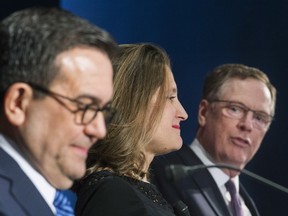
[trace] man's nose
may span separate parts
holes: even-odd
[[[247,111],[239,121],[239,127],[243,130],[251,130],[253,127],[254,117],[254,113],[251,111]]]
[[[93,121],[86,125],[85,126],[85,131],[86,135],[87,135],[96,142],[97,140],[102,139],[106,136],[107,130],[104,116],[102,112],[100,111],[99,111],[96,116],[94,120],[93,118]]]

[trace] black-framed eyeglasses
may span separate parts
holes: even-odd
[[[239,102],[232,101],[228,100],[220,100],[216,99],[218,100],[212,100],[208,101],[211,103],[215,103],[217,102],[226,104],[222,107],[222,111],[223,115],[229,118],[236,119],[241,119],[246,116],[250,110],[253,114],[253,126],[258,129],[266,129],[273,120],[274,118],[273,116],[266,113],[262,111],[258,111],[254,110]]]
[[[26,83],[30,86],[35,90],[45,94],[53,98],[64,107],[69,111],[75,115],[75,123],[78,124],[82,125],[86,125],[90,123],[94,120],[97,115],[98,112],[102,112],[105,120],[106,126],[108,126],[112,119],[116,111],[111,105],[111,103],[106,104],[104,107],[100,108],[99,105],[94,102],[92,98],[85,96],[86,97],[81,97],[77,99],[73,99],[62,95],[45,88],[39,85],[32,83]],[[71,102],[76,105],[76,109],[71,109],[71,108],[67,106],[67,104],[63,102],[60,98],[67,100]]]

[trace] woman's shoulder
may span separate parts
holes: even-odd
[[[124,186],[127,190],[127,188],[132,188],[132,186],[126,181],[118,175],[110,171],[104,170],[103,171],[99,171],[91,174],[86,177],[86,178],[82,180],[81,185],[79,192],[89,190],[87,191],[95,190],[99,191],[98,192],[102,190],[110,190],[111,192],[121,190],[122,190]]]
[[[100,171],[94,172],[89,175],[85,178],[83,180],[83,184],[85,184],[89,186],[93,186],[99,184],[99,183],[108,181],[108,182],[112,181],[119,180],[119,176],[112,172],[108,170],[104,170]]]
[[[123,215],[129,215],[138,214],[141,212],[145,213],[145,208],[142,203],[134,189],[132,185],[124,179],[117,175],[111,172],[107,171],[99,171],[88,176],[82,184],[81,188],[78,192],[78,199],[76,205],[76,209],[77,215],[82,215],[82,212],[86,211],[97,212],[103,212],[99,215],[110,215],[114,214]],[[133,203],[133,206],[130,204]]]
[[[91,197],[93,196],[94,198],[101,197],[101,199],[105,198],[110,199],[108,198],[116,199],[120,198],[123,199],[123,197],[124,193],[126,197],[135,198],[138,196],[135,188],[133,184],[125,178],[122,177],[113,172],[105,170],[101,171],[99,171],[91,174],[81,181],[80,186],[77,191],[78,199],[82,199],[82,197]]]
[[[121,176],[109,171],[99,171],[90,175],[86,178],[78,195],[78,200],[76,206],[76,212],[91,212],[96,213],[102,212],[102,215],[140,215],[174,215],[172,210],[167,206],[167,202],[163,199],[161,195],[157,190],[155,186],[148,183],[125,176]],[[82,215],[81,213],[76,215]]]

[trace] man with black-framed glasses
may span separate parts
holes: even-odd
[[[183,179],[176,182],[168,181],[165,177],[165,167],[172,164],[180,164],[188,166],[224,164],[243,169],[250,160],[252,159],[259,148],[264,137],[274,117],[276,98],[276,90],[269,80],[266,74],[258,69],[239,64],[226,64],[218,66],[206,77],[202,93],[202,99],[199,105],[198,116],[198,128],[196,133],[196,137],[191,146],[184,145],[179,151],[163,157],[159,157],[155,159],[152,165],[154,176],[154,182],[168,201],[172,203],[181,200],[187,204],[191,215],[204,216],[237,216],[260,215],[252,199],[239,183],[239,172],[231,169],[222,169],[218,168],[208,169],[201,169]]]
[[[111,59],[117,51],[117,45],[109,34],[104,30],[66,11],[56,8],[30,8],[13,13],[0,23],[0,97],[1,101],[0,116],[0,215],[15,216],[39,215],[43,216],[60,215],[73,216],[73,210],[60,190],[70,188],[75,180],[81,178],[86,172],[86,160],[89,148],[106,135],[106,128],[115,111],[110,104],[113,92],[113,72]]]
[[[26,83],[29,85],[35,90],[45,94],[53,98],[66,108],[69,111],[75,115],[75,124],[84,125],[90,124],[96,117],[98,112],[100,112],[103,114],[106,125],[106,129],[107,128],[110,122],[116,111],[111,105],[110,102],[101,108],[99,106],[99,102],[92,97],[84,96],[78,97],[80,98],[73,99],[54,92],[46,88],[33,83]],[[67,101],[71,102],[70,103],[74,104],[72,107],[67,105]]]

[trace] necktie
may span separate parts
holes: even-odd
[[[56,190],[56,194],[53,203],[56,209],[56,216],[74,216],[74,209],[72,207],[71,203],[67,197],[64,193],[64,192],[60,190]]]
[[[231,206],[233,210],[233,215],[236,216],[243,216],[242,208],[241,207],[241,203],[239,195],[236,190],[236,187],[233,181],[230,179],[229,181],[225,183],[226,188],[230,194],[231,198]]]

